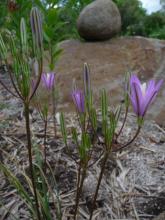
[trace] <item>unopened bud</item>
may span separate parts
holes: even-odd
[[[83,74],[84,84],[84,91],[85,95],[89,95],[91,88],[90,76],[90,72],[89,67],[87,63],[84,63],[84,70]]]
[[[23,18],[21,18],[20,28],[21,40],[22,51],[25,53],[27,53],[27,35],[26,28],[25,19]]]
[[[43,43],[43,36],[42,21],[41,15],[39,11],[36,7],[33,7],[31,10],[30,18],[32,33],[34,46],[35,46],[41,51],[42,51]]]

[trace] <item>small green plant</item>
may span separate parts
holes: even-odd
[[[53,50],[50,48],[50,57],[49,68],[50,72],[43,74],[44,40],[44,36],[41,13],[35,6],[30,11],[31,38],[29,38],[30,33],[26,27],[26,20],[22,18],[20,24],[20,32],[18,36],[8,31],[4,39],[0,33],[0,55],[4,64],[8,70],[9,75],[14,91],[12,90],[0,79],[1,85],[11,94],[22,102],[24,109],[28,158],[28,172],[23,169],[19,171],[26,181],[28,187],[28,191],[20,181],[6,165],[1,162],[0,168],[8,179],[11,184],[16,188],[18,194],[27,206],[29,213],[29,218],[40,220],[53,220],[52,210],[56,212],[56,219],[61,220],[63,216],[61,203],[58,189],[51,165],[47,160],[47,130],[51,102],[54,108],[55,81],[54,64],[61,51],[56,49],[56,45],[52,46]],[[76,111],[76,119],[79,125],[71,127],[71,138],[68,138],[68,133],[63,112],[60,115],[60,124],[63,141],[68,154],[74,161],[77,167],[77,172],[75,200],[73,218],[74,220],[78,219],[79,213],[80,200],[82,195],[84,183],[88,170],[102,157],[98,179],[92,201],[89,220],[92,219],[100,187],[107,162],[111,154],[122,150],[130,145],[138,136],[144,123],[145,116],[148,109],[156,97],[163,83],[163,80],[156,81],[154,80],[142,84],[136,75],[127,73],[125,79],[124,102],[125,113],[123,122],[118,131],[117,127],[121,111],[121,105],[114,110],[108,104],[109,98],[105,89],[101,90],[100,95],[100,106],[99,115],[95,105],[94,97],[91,85],[90,70],[88,64],[85,62],[83,74],[83,89],[78,89],[75,83],[71,95]],[[44,123],[44,157],[37,145],[32,142],[30,120],[30,106],[33,100]],[[119,138],[124,128],[127,119],[130,103],[132,106],[137,118],[137,130],[131,139],[124,143],[120,143]],[[53,44],[54,40],[50,39],[54,36],[47,32],[47,43]],[[101,147],[100,155],[94,156],[99,143]],[[39,94],[39,86],[41,80],[42,82],[41,88],[44,94],[40,97]],[[70,143],[74,144],[76,153],[73,153],[70,148]],[[12,57],[12,64],[9,66],[8,59],[9,52]],[[53,186],[49,184],[50,176],[53,181]],[[10,154],[3,152],[7,157],[10,161]],[[52,197],[53,205],[53,209],[50,201]],[[100,136],[98,129],[102,130]],[[17,160],[13,161],[17,164]],[[55,109],[52,113],[55,114]],[[35,155],[35,160],[32,156]]]
[[[35,95],[39,85],[42,76],[43,68],[43,35],[42,20],[41,15],[38,9],[34,7],[31,11],[30,15],[30,19],[32,32],[32,48],[29,44],[28,39],[28,33],[26,29],[26,24],[24,18],[21,19],[20,26],[20,34],[19,40],[9,32],[7,37],[10,43],[9,46],[11,53],[13,61],[12,65],[13,66],[9,67],[8,60],[8,48],[5,44],[2,36],[0,34],[0,54],[8,70],[9,75],[15,92],[9,89],[1,79],[0,82],[8,92],[12,94],[14,97],[19,98],[22,102],[24,107],[26,127],[27,142],[28,158],[29,164],[30,178],[25,172],[21,174],[23,174],[31,190],[32,198],[24,188],[16,177],[12,173],[8,168],[1,164],[1,169],[18,191],[20,196],[24,200],[28,207],[33,219],[43,220],[41,219],[51,219],[51,216],[49,203],[50,187],[49,187],[43,171],[42,172],[41,160],[38,160],[38,164],[35,164],[33,160],[33,147],[32,142],[30,125],[29,110],[32,99]],[[42,112],[44,117],[45,127],[45,143],[46,141],[47,110],[45,106]],[[37,64],[37,78],[33,73],[33,61],[31,64],[30,60],[34,60]],[[58,213],[58,219],[62,218]],[[46,151],[45,153],[45,162],[46,160]],[[48,83],[45,80],[44,83]]]
[[[90,215],[89,220],[92,220],[93,213],[101,182],[104,174],[107,161],[110,156],[113,152],[121,151],[123,149],[127,147],[136,139],[139,134],[141,129],[144,122],[144,117],[150,104],[152,103],[161,87],[163,83],[163,80],[158,81],[157,83],[153,80],[149,81],[148,85],[144,84],[141,84],[137,76],[127,73],[125,79],[125,89],[124,94],[125,114],[123,122],[121,127],[118,132],[116,130],[121,111],[120,105],[116,110],[109,109],[107,93],[104,88],[101,92],[101,118],[102,142],[97,133],[97,125],[100,120],[96,112],[96,109],[93,104],[93,97],[91,87],[89,69],[88,64],[84,64],[84,75],[83,79],[84,83],[84,91],[74,89],[72,93],[72,98],[76,108],[77,118],[81,131],[79,135],[76,127],[72,129],[72,139],[75,144],[77,148],[78,159],[75,161],[78,166],[77,171],[78,175],[76,188],[77,188],[76,194],[74,214],[74,220],[78,219],[78,211],[79,203],[83,187],[84,182],[88,168],[92,166],[95,162],[91,162],[95,159],[92,159],[94,150],[97,144],[101,142],[102,146],[102,152],[101,154],[103,157],[97,184],[95,192],[93,196]],[[132,103],[133,109],[137,116],[137,123],[138,127],[137,130],[131,139],[126,143],[119,143],[118,138],[122,132],[127,118],[130,102]],[[67,131],[64,119],[64,115],[61,113],[61,129],[63,137],[64,142],[69,153],[69,146],[67,138]],[[91,132],[93,137],[91,140]],[[73,159],[73,155],[70,153],[70,154]]]

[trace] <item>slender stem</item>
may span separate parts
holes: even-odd
[[[78,189],[77,187],[76,201],[74,213],[74,217],[72,218],[75,220],[77,219],[77,214],[79,203],[80,198],[82,191],[84,181],[86,176],[87,167],[86,164],[83,168],[82,177],[81,178],[81,182],[79,178],[79,181],[80,187],[77,183]],[[81,175],[81,166],[80,164],[79,171]]]
[[[47,148],[46,144],[47,145],[46,141],[47,137],[47,117],[44,121],[44,171],[46,175],[46,171],[47,157],[47,151],[46,146]]]
[[[93,126],[91,118],[91,113],[90,115],[89,111],[88,109],[89,121],[93,130],[94,134],[96,137],[98,141],[98,143],[101,143],[99,136],[96,130]],[[95,139],[95,137],[92,138]]]
[[[85,114],[83,113],[79,113],[76,107],[76,113],[78,120],[80,128],[82,133],[85,132],[85,124],[86,116],[84,116],[84,120],[82,125],[81,117],[81,114]]]
[[[53,52],[53,46],[52,48],[53,43],[54,42],[50,41],[50,64],[51,68],[54,68],[54,64],[55,62],[54,63]]]
[[[41,216],[40,215],[38,199],[37,194],[35,183],[34,176],[33,166],[32,157],[32,152],[31,135],[30,128],[29,111],[29,103],[27,102],[28,103],[24,103],[25,113],[26,126],[27,140],[28,156],[29,162],[29,166],[31,178],[32,184],[34,195],[35,202],[37,213],[37,219],[40,220],[41,220]]]
[[[16,94],[11,91],[5,84],[6,83],[3,83],[0,79],[0,84],[11,94],[15,97],[18,98],[19,98]]]
[[[104,173],[105,167],[109,154],[108,150],[107,152],[106,150],[103,160],[103,164],[102,164],[100,173],[96,189],[93,199],[91,211],[89,220],[93,219],[92,218],[95,205],[98,194],[98,193],[100,186],[102,178]]]
[[[72,153],[70,149],[67,144],[65,146],[69,155],[71,159],[73,159],[76,164],[78,164],[77,159],[72,156]],[[78,145],[77,144],[77,146],[78,146]]]
[[[76,187],[76,191],[75,206],[74,219],[76,218],[78,204],[78,200],[79,190],[80,181],[81,173],[81,160],[79,163],[78,174]]]
[[[99,161],[102,156],[103,156],[104,152],[105,151],[102,151],[98,158],[89,165],[88,168],[92,167],[97,161]],[[90,157],[91,159],[91,156]]]
[[[80,184],[81,170],[81,162],[80,160],[78,172],[77,185],[77,193],[78,195],[79,184]]]
[[[37,81],[31,94],[29,98],[29,100],[31,100],[35,94],[38,87],[40,83],[41,79],[42,72],[43,68],[43,61],[41,58],[39,66],[40,70],[39,71],[39,75]]]
[[[138,126],[138,128],[133,138],[128,142],[119,148],[118,147],[115,151],[114,149],[115,152],[120,151],[120,150],[125,148],[133,142],[136,138],[140,132],[141,128],[141,126]]]
[[[53,88],[52,93],[52,97],[53,111],[53,121],[54,129],[54,133],[55,139],[57,134],[56,123],[56,116],[55,118],[56,111],[56,104],[55,97],[56,99],[55,94],[55,88]]]
[[[12,76],[11,70],[7,61],[6,59],[5,62],[5,63],[7,67],[9,76],[11,80],[11,82],[13,86],[13,87],[15,90],[20,99],[23,100],[23,98],[16,85],[14,81],[13,74]]]
[[[127,118],[128,112],[128,105],[126,108],[124,119],[121,127],[118,133],[116,139],[116,143],[117,141],[117,140],[121,133],[123,129]]]

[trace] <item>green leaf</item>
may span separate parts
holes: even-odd
[[[18,58],[18,47],[16,47],[16,43],[14,37],[11,35],[10,34],[9,40],[10,44],[10,48],[13,58]]]
[[[97,118],[96,109],[92,108],[90,112],[90,116],[92,124],[92,126],[96,131],[97,127]]]
[[[22,55],[24,55],[28,53],[27,37],[27,34],[25,20],[26,19],[22,18],[20,24],[20,31],[21,37]]]
[[[114,112],[111,111],[109,117],[110,122],[106,131],[106,138],[105,136],[106,141],[106,145],[108,148],[109,151],[111,148],[112,143],[115,132],[116,126],[117,125],[115,116]]]
[[[85,96],[85,100],[86,106],[88,110],[88,111],[92,111],[91,110],[93,107],[93,94],[91,90],[87,92],[89,93]]]
[[[115,110],[114,114],[115,116],[116,124],[118,122],[121,112],[121,105],[119,105]]]
[[[7,60],[7,49],[4,42],[1,34],[0,35],[0,52],[1,58],[5,60],[6,58]]]
[[[43,33],[42,20],[40,10],[39,12],[38,8],[34,7],[31,10],[30,17],[31,25],[33,40],[33,48],[34,52],[38,58],[39,58],[43,57],[41,56],[43,51]]]
[[[103,89],[101,95],[101,105],[102,119],[102,128],[104,136],[106,136],[107,132],[108,124],[107,118],[108,108],[107,99],[107,95],[105,89]]]
[[[1,163],[0,164],[0,170],[3,171],[3,172],[6,176],[10,182],[17,190],[20,196],[25,202],[29,209],[33,215],[33,216],[37,217],[36,210],[34,208],[33,202],[30,195],[27,193],[22,184],[18,179],[19,178],[15,177],[12,173],[6,166]]]
[[[91,146],[91,142],[90,138],[88,134],[84,132],[85,133],[82,133],[81,139],[81,143],[79,147],[79,153],[81,160],[86,160],[88,155],[88,150],[89,150]]]
[[[54,49],[53,47],[53,57],[56,62],[57,60],[63,51],[63,49],[55,47]]]
[[[53,39],[54,35],[54,30],[50,27],[47,25],[45,25],[44,28],[44,39],[48,42],[49,42]]]
[[[56,8],[51,9],[53,8],[50,9],[47,11],[47,15],[46,20],[47,18],[47,23],[49,26],[54,24],[54,23],[58,24],[58,15],[59,17],[58,13],[58,9]]]
[[[72,138],[75,144],[77,144],[77,148],[79,146],[78,142],[78,138],[77,129],[76,128],[72,128]]]
[[[130,103],[130,99],[129,97],[130,91],[130,81],[131,73],[129,72],[128,71],[125,75],[125,80],[124,85],[125,83],[124,94],[124,102],[127,109]]]
[[[64,116],[62,112],[60,115],[60,125],[63,138],[65,145],[66,147],[67,145],[67,135],[65,123]]]
[[[48,108],[48,103],[45,102],[42,108],[42,112],[41,112],[43,116],[44,119],[47,119],[48,115],[48,111],[49,107]]]
[[[102,115],[102,119],[105,121],[107,118],[108,106],[107,99],[107,95],[105,89],[103,89],[101,95],[101,105]]]
[[[22,60],[20,62],[21,72],[21,76],[20,81],[21,79],[20,83],[21,87],[21,93],[24,98],[28,98],[30,91],[30,70],[29,65]]]

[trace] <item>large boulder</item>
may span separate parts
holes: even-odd
[[[99,40],[104,40],[109,39],[115,35],[120,32],[121,26],[121,17],[118,9],[116,5],[110,0],[96,0],[90,4],[85,7],[80,14],[77,23],[78,33],[79,31],[80,36],[86,40],[94,41]]]
[[[77,40],[67,40],[61,43],[61,47],[63,52],[56,66],[57,80],[60,87],[60,93],[61,99],[59,107],[68,111],[75,110],[71,98],[72,80],[76,78],[77,86],[81,88],[82,84],[82,75],[84,62],[88,62],[90,67],[92,83],[96,104],[100,106],[100,89],[104,88],[108,91],[110,106],[115,106],[121,102],[123,98],[123,87],[124,75],[126,71],[130,70],[138,74],[142,82],[146,81],[152,78],[163,78],[165,81],[165,40],[150,39],[141,37],[122,37],[120,38],[115,38],[108,41],[100,42],[81,42]],[[163,86],[158,96],[146,115],[148,118],[155,119],[157,122],[165,125],[165,86]],[[43,66],[46,67],[47,63]]]

